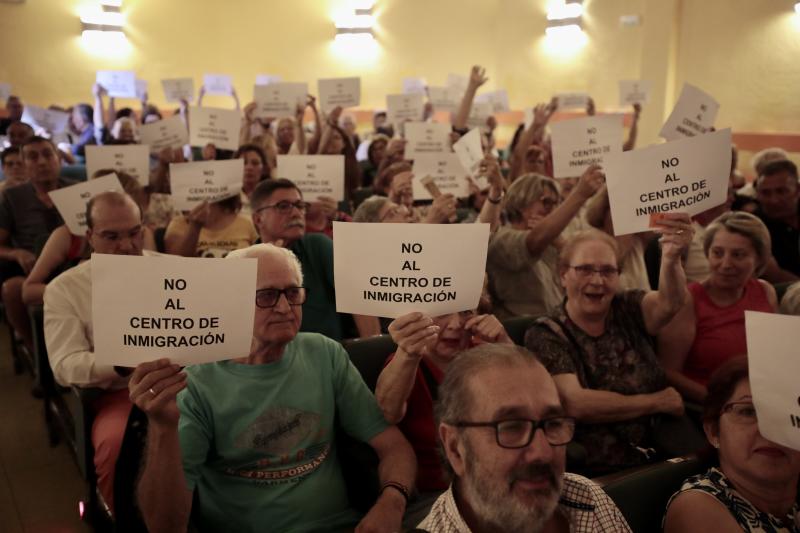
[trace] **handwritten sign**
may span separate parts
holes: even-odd
[[[11,95],[11,91],[12,89],[11,84],[7,83],[0,83],[0,100],[5,101],[9,100],[8,99]]]
[[[337,312],[394,318],[413,311],[420,311],[433,316],[474,309],[478,303],[483,285],[489,234],[489,224],[379,224],[334,222],[334,266]],[[364,257],[363,250],[370,250],[369,260],[353,261],[353,257]]]
[[[480,162],[484,156],[481,140],[481,134],[479,128],[474,128],[465,135],[460,138],[453,146],[453,150],[457,156],[462,167],[466,170],[468,174],[475,174],[478,168]]]
[[[610,154],[621,152],[623,140],[623,124],[622,115],[603,115],[562,121],[551,124],[551,134],[554,169],[554,177],[563,178],[580,176],[591,164],[598,164],[602,165],[606,157]]]
[[[458,108],[461,95],[454,89],[446,87],[429,87],[428,90],[429,100],[436,111],[455,112]]]
[[[203,78],[203,83],[206,94],[212,95],[231,96],[233,88],[232,79],[231,75],[219,74],[212,74],[206,73]]]
[[[469,196],[469,183],[467,177],[470,173],[463,168],[457,155],[453,153],[441,153],[437,154],[420,154],[414,161],[412,170],[414,177],[412,183],[414,200],[423,200],[432,199],[431,195],[422,182],[425,177],[430,176],[443,194],[452,194],[458,198],[464,198]]]
[[[244,169],[244,163],[242,159],[208,161],[170,164],[171,194],[175,208],[182,211],[188,211],[204,201],[213,202],[225,199],[237,195],[241,192]]]
[[[502,89],[490,92],[479,95],[475,98],[475,102],[485,102],[490,104],[490,113],[496,113],[509,112],[510,110],[509,98],[506,90]]]
[[[123,172],[134,178],[143,186],[147,186],[149,182],[150,161],[149,156],[149,147],[144,145],[108,145],[102,146],[86,145],[86,173],[91,178],[98,170],[111,169],[117,172]]]
[[[306,99],[308,92],[308,87],[306,83],[298,83],[279,82],[266,85],[256,85],[254,88],[254,100],[257,106],[257,116],[264,118],[269,117],[274,118],[293,117],[295,116],[298,105],[305,105]]]
[[[84,236],[87,230],[86,217],[86,206],[91,198],[103,192],[112,191],[123,192],[123,188],[115,174],[109,174],[104,176],[59,189],[49,192],[49,196],[71,233],[78,236]]]
[[[356,77],[344,78],[322,79],[318,80],[318,92],[321,109],[326,113],[338,106],[344,108],[360,106],[360,78]]]
[[[754,404],[757,413],[759,433],[768,440],[800,451],[800,387],[796,379],[800,370],[800,362],[797,357],[797,348],[800,344],[800,317],[750,311],[745,311],[745,320],[750,384]]]
[[[239,145],[239,138],[241,123],[241,117],[238,110],[228,110],[224,109],[191,107],[189,111],[189,129],[190,145],[195,146],[204,146],[210,142],[218,148],[228,150],[236,150]]]
[[[450,124],[438,123],[410,122],[405,125],[404,131],[407,142],[405,149],[405,158],[409,160],[413,160],[420,154],[441,153],[450,151],[450,140],[449,136],[451,129]]]
[[[651,82],[646,80],[619,80],[620,105],[625,106],[629,106],[635,104],[644,104],[648,102],[651,89]]]
[[[273,83],[277,83],[282,81],[282,77],[278,75],[262,74],[258,74],[256,77],[255,85],[269,85]]]
[[[624,235],[648,230],[650,216],[655,213],[684,212],[693,215],[722,204],[726,200],[731,160],[731,129],[716,132],[632,151],[610,154],[605,158],[604,167],[615,234]]]
[[[65,132],[70,116],[69,114],[65,112],[46,109],[30,104],[25,104],[21,121],[27,123],[35,129],[38,128],[46,131],[54,135],[58,135]]]
[[[388,122],[397,125],[407,121],[416,122],[422,120],[424,112],[424,103],[422,94],[402,94],[398,95],[386,95]]]
[[[402,85],[402,94],[420,94],[425,95],[426,93],[427,81],[423,78],[411,77],[403,78]]]
[[[664,139],[673,140],[705,134],[713,127],[719,108],[719,103],[711,96],[696,87],[685,83],[675,107],[659,133]]]
[[[165,119],[154,122],[148,124],[144,124],[139,127],[140,138],[143,145],[149,145],[151,153],[158,153],[165,148],[180,148],[189,143],[189,135],[185,124],[179,115],[174,115]]]
[[[193,102],[195,93],[194,82],[193,78],[176,78],[174,79],[165,79],[161,80],[162,87],[167,102],[172,103],[180,103],[182,99],[188,102]]]
[[[301,191],[305,200],[312,202],[323,196],[332,198],[338,201],[344,200],[344,169],[344,155],[277,155],[277,176],[287,178],[293,181]]]
[[[574,93],[560,93],[556,95],[559,109],[582,108],[586,108],[590,96],[586,93],[576,92]]]
[[[96,83],[102,86],[107,92],[110,97],[131,98],[136,98],[136,74],[132,71],[120,71],[105,70],[96,72]]]
[[[187,258],[163,255],[154,257],[93,254],[91,259],[94,353],[97,364],[131,366],[168,356],[173,363],[184,365],[243,357],[249,355],[253,333],[257,263],[256,259],[237,259]]]

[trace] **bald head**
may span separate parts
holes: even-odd
[[[88,225],[87,238],[94,252],[98,253],[118,255],[142,255],[144,232],[141,209],[127,194],[115,192],[104,192],[91,199],[87,206],[87,221]]]

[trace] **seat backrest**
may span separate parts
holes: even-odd
[[[502,323],[507,333],[514,343],[519,346],[524,346],[524,341],[525,333],[536,320],[539,317],[533,316],[519,316],[504,320]]]
[[[364,339],[352,339],[343,341],[342,343],[352,362],[359,371],[370,390],[374,392],[378,377],[385,364],[385,362],[389,355],[396,351],[396,345],[389,335],[385,334]]]

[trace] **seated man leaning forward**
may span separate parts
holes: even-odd
[[[204,531],[329,531],[350,530],[358,524],[356,531],[398,531],[416,471],[413,450],[396,427],[387,425],[377,403],[341,346],[317,333],[298,333],[306,294],[300,264],[290,251],[265,243],[229,253],[228,259],[258,258],[255,320],[251,352],[246,358],[194,366],[183,372],[166,359],[138,365],[129,384],[131,398],[149,417],[146,463],[138,488],[138,500],[150,532],[186,531],[195,491],[199,497],[197,525]],[[342,471],[336,457],[335,432],[340,429],[374,447],[380,461],[379,471],[383,489],[376,503],[363,519],[349,506]]]
[[[499,344],[485,344],[464,352],[451,363],[440,387],[436,410],[440,438],[448,464],[454,475],[450,488],[435,503],[430,513],[418,527],[432,533],[491,532],[626,532],[630,530],[620,512],[601,488],[586,478],[565,472],[566,453],[565,446],[573,437],[575,420],[565,416],[555,384],[545,368],[533,354],[519,347]]]

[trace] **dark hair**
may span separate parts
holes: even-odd
[[[133,109],[129,107],[125,107],[120,109],[116,111],[115,119],[126,118],[132,118],[134,115]]]
[[[164,119],[160,111],[155,105],[149,104],[143,112],[142,115],[142,123],[144,123],[145,118],[150,115],[158,116],[159,120]]]
[[[31,132],[35,132],[34,131],[33,127],[29,124],[21,121],[13,121],[7,125],[9,129],[13,126],[18,126],[16,125],[22,126],[31,131]]]
[[[262,147],[255,144],[243,144],[237,149],[233,155],[233,159],[237,159],[243,156],[244,153],[249,152],[253,152],[258,155],[262,162],[262,166],[266,169],[268,168],[267,157]]]
[[[723,408],[730,399],[736,386],[741,380],[749,377],[747,355],[739,355],[730,359],[718,367],[711,377],[707,387],[707,394],[704,405],[702,421],[717,424],[722,413]]]
[[[798,170],[796,165],[791,161],[787,159],[782,160],[775,160],[765,165],[759,178],[767,177],[784,172],[788,172],[796,181],[798,178]]]
[[[6,163],[6,159],[12,155],[17,155],[22,157],[22,153],[20,148],[16,147],[9,147],[0,154],[0,163],[4,165]]]
[[[74,106],[74,110],[76,108],[86,123],[91,124],[93,121],[93,108],[91,105],[84,103],[79,103]]]
[[[58,150],[55,144],[52,140],[38,135],[34,135],[34,136],[30,138],[22,144],[21,148],[25,149],[24,148],[30,145],[44,143],[49,143],[58,154]]]
[[[379,194],[387,194],[389,189],[391,186],[393,178],[397,175],[404,172],[410,172],[412,169],[412,164],[404,160],[393,163],[382,170],[375,178],[373,184],[373,189]]]
[[[302,192],[291,180],[284,178],[279,178],[275,179],[270,179],[262,181],[257,185],[252,194],[250,200],[253,212],[254,212],[261,207],[261,203],[268,199],[276,190],[285,189],[296,189],[302,197]]]

